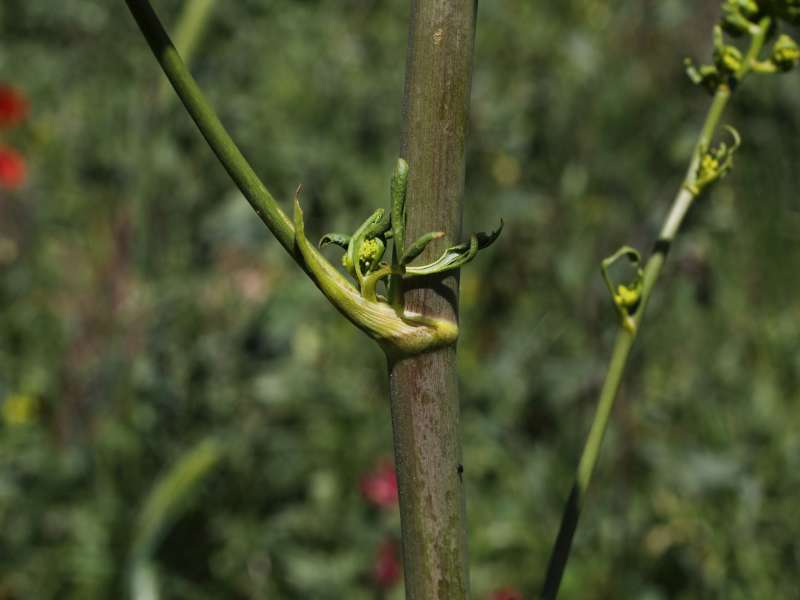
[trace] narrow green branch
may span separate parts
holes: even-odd
[[[564,510],[559,531],[551,553],[541,596],[542,600],[554,600],[557,596],[562,578],[569,556],[572,542],[586,494],[598,459],[600,450],[631,350],[638,334],[645,310],[670,248],[691,206],[702,190],[697,185],[703,159],[709,149],[731,95],[731,87],[726,81],[718,85],[701,131],[694,148],[688,169],[681,187],[676,196],[649,258],[643,269],[641,298],[630,323],[622,319],[603,386],[601,390],[595,415],[579,463],[574,484]],[[758,23],[758,30],[754,32],[749,49],[740,69],[735,74],[733,80],[739,82],[752,70],[765,43],[772,19],[766,17]]]
[[[230,176],[261,219],[287,251],[294,256],[294,232],[291,220],[282,210],[250,165],[233,140],[204,96],[169,37],[148,0],[126,0],[127,5],[160,65],[198,128]]]
[[[216,4],[214,0],[184,0],[184,5],[175,30],[174,42],[185,63],[190,64],[195,51],[204,34]]]
[[[185,0],[175,29],[174,44],[185,64],[191,64],[194,53],[208,26],[212,12],[216,4],[213,0]],[[170,97],[169,80],[162,80],[163,85],[159,86],[159,100],[163,102]]]

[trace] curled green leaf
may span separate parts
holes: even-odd
[[[335,245],[345,249],[347,249],[351,239],[350,235],[338,233],[328,233],[323,235],[319,242],[318,247],[322,248],[328,245]]]
[[[431,241],[443,238],[446,234],[443,232],[430,232],[420,237],[412,244],[409,247],[400,259],[400,265],[406,265],[409,263],[422,253]]]
[[[499,227],[489,233],[483,232],[477,232],[476,236],[478,240],[478,244],[479,250],[487,248],[497,240],[503,229],[504,225],[504,221],[501,218]]]
[[[623,246],[612,255],[604,259],[601,263],[601,273],[620,316],[623,327],[631,333],[635,331],[635,322],[633,318],[640,305],[643,289],[644,274],[641,266],[641,257],[639,251],[629,246]],[[623,258],[627,258],[635,270],[634,279],[627,284],[615,284],[609,273],[610,267]]]
[[[717,68],[712,65],[706,65],[696,66],[690,58],[686,58],[684,62],[686,73],[693,84],[704,87],[710,94],[714,93],[722,82],[723,78]]]
[[[476,256],[478,251],[491,245],[499,236],[505,223],[501,220],[499,227],[495,230],[488,233],[480,232],[472,234],[469,241],[446,249],[442,255],[435,262],[422,266],[406,266],[405,274],[414,276],[435,274],[458,268],[468,263]]]
[[[381,209],[377,209],[381,213],[379,218],[365,229],[364,234],[364,239],[367,240],[380,236],[384,238],[391,229],[391,214]]]
[[[415,276],[429,275],[440,273],[459,268],[472,260],[477,254],[479,247],[477,235],[473,234],[470,238],[470,242],[447,248],[437,261],[421,266],[412,266],[406,267],[405,271],[406,275]]]

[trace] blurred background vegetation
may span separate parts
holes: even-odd
[[[94,0],[4,0],[0,6],[0,79],[24,91],[31,106],[25,123],[2,134],[28,162],[27,183],[0,196],[0,599],[125,598],[136,543],[149,545],[165,599],[400,599],[401,585],[384,590],[374,564],[387,542],[400,536],[397,510],[368,502],[362,479],[392,454],[384,360],[377,347],[337,314],[299,272],[251,212],[171,94],[123,3]],[[598,272],[599,261],[625,242],[648,250],[683,172],[709,98],[683,75],[683,56],[707,60],[720,3],[713,0],[511,0],[480,2],[465,201],[465,229],[484,229],[506,219],[501,241],[463,272],[460,366],[473,591],[477,599],[508,585],[532,599],[538,590],[610,350],[617,319]],[[747,81],[726,118],[744,135],[735,170],[694,211],[673,252],[637,345],[564,581],[564,599],[797,598],[800,566],[800,301],[800,169],[800,81],[797,73]],[[374,207],[386,205],[389,176],[398,150],[408,2],[401,0],[243,0],[217,3],[193,57],[193,71],[275,197],[287,200],[302,181],[309,231],[350,230]],[[198,479],[166,481],[189,491],[157,538],[147,538],[155,482],[175,464],[187,464],[198,450],[223,449]],[[174,27],[184,1],[156,1],[166,24]]]

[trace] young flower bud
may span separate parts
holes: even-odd
[[[719,170],[720,166],[719,160],[714,151],[710,151],[703,156],[698,171],[698,180],[709,180],[714,177]]]
[[[790,36],[783,34],[778,39],[773,46],[770,59],[777,69],[781,71],[788,71],[795,67],[800,61],[800,48],[797,44]]]
[[[719,47],[714,50],[714,64],[721,73],[732,75],[742,68],[742,54],[736,46],[725,45]]]
[[[757,0],[727,0],[727,3],[737,5],[742,14],[749,19],[751,19],[758,16],[760,9],[759,4]]]
[[[722,82],[722,78],[717,68],[712,65],[702,65],[697,68],[690,58],[685,58],[685,64],[686,74],[695,85],[699,85],[705,88],[708,93],[714,94],[719,86]]]
[[[753,0],[725,0],[722,7],[723,18],[722,16],[721,26],[724,31],[730,35],[737,37],[746,33],[751,33],[756,25],[751,19],[758,15],[759,9],[757,3]]]
[[[622,246],[617,252],[601,261],[601,272],[620,317],[622,326],[630,333],[635,332],[636,324],[634,319],[642,297],[644,281],[644,273],[640,265],[641,257],[637,250],[628,246]],[[627,258],[636,273],[634,279],[627,285],[619,284],[615,286],[609,272],[610,267],[623,258]]]
[[[642,288],[642,282],[638,280],[627,286],[620,284],[617,289],[617,293],[614,297],[614,300],[617,305],[624,309],[630,314],[634,312],[641,298]]]
[[[696,198],[706,187],[724,177],[733,166],[733,158],[741,142],[740,134],[733,128],[727,125],[725,128],[731,136],[732,142],[731,146],[722,141],[715,147],[702,149],[694,180],[686,187]]]
[[[713,60],[716,67],[721,73],[731,75],[736,73],[742,68],[742,54],[740,50],[734,46],[723,43],[721,28],[717,27],[715,30],[715,49],[713,55]]]
[[[362,272],[366,273],[370,270],[372,266],[378,262],[382,257],[385,250],[385,244],[378,238],[372,238],[374,239],[365,240],[360,247],[359,256],[359,262]]]

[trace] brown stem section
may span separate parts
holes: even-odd
[[[450,347],[412,357],[390,361],[390,387],[396,463],[400,495],[406,594],[407,600],[465,600],[469,593],[464,494],[461,473],[461,452],[455,347]],[[421,263],[438,255],[446,246],[460,241],[465,169],[465,140],[467,126],[477,3],[473,0],[416,0],[412,1],[404,101],[404,128],[401,154],[410,165],[406,208],[408,219],[406,239],[411,240],[429,231],[447,231],[447,238],[431,244],[420,258]],[[406,308],[424,315],[457,321],[458,277],[452,274],[445,277],[431,278],[404,291]]]

